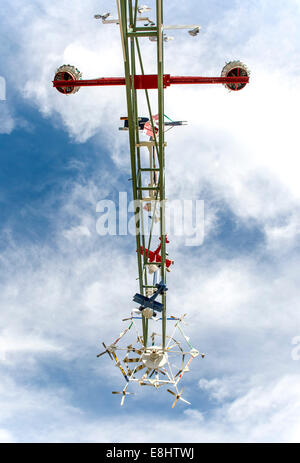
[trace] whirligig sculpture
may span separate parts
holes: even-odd
[[[164,73],[164,43],[174,38],[166,36],[166,31],[173,29],[187,29],[191,37],[197,37],[201,28],[198,24],[165,26],[163,22],[163,0],[156,0],[156,16],[155,20],[143,15],[152,9],[145,5],[139,6],[137,0],[117,0],[117,19],[113,19],[110,13],[95,15],[95,19],[101,20],[103,24],[115,24],[119,26],[123,56],[125,77],[100,78],[89,80],[83,80],[80,71],[75,67],[69,64],[61,66],[57,69],[52,85],[61,93],[67,95],[75,94],[83,86],[126,86],[127,108],[127,116],[121,118],[125,125],[119,129],[128,131],[129,137],[133,198],[135,202],[136,228],[136,250],[138,269],[139,292],[133,296],[133,302],[140,305],[132,310],[129,319],[129,325],[114,342],[107,346],[103,342],[104,350],[97,357],[108,354],[122,374],[126,382],[123,390],[112,394],[121,394],[121,406],[126,396],[133,393],[127,391],[129,385],[133,383],[143,386],[151,386],[157,389],[168,384],[175,390],[167,389],[175,398],[172,408],[180,400],[189,404],[182,396],[183,388],[179,391],[178,384],[189,369],[192,360],[199,356],[204,357],[191,343],[183,328],[185,314],[179,316],[167,315],[167,282],[166,273],[175,262],[167,257],[166,247],[169,243],[166,232],[165,215],[165,132],[176,126],[185,125],[187,121],[173,121],[164,114],[164,91],[169,85],[192,84],[223,84],[229,91],[239,91],[249,83],[249,69],[241,62],[236,60],[225,64],[220,77],[174,76]],[[148,75],[144,71],[140,41],[147,38],[156,44],[157,73]],[[141,91],[145,93],[148,112],[148,117],[140,117],[138,106],[138,95]],[[154,224],[160,224],[160,243],[155,251],[150,251]],[[149,90],[157,90],[157,115],[152,111]],[[135,342],[123,347],[120,345],[128,333],[134,331]],[[150,231],[147,244],[144,230],[145,221],[150,221]],[[161,330],[158,334],[154,329],[150,335],[150,323],[156,328],[161,321]],[[142,164],[144,148],[149,154],[147,164]],[[167,321],[173,324],[171,335],[167,334]],[[142,336],[139,332],[139,322],[142,327]],[[141,74],[136,73],[138,63]],[[119,355],[125,356],[120,360]]]

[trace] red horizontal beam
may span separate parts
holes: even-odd
[[[56,87],[68,87],[73,86],[77,87],[82,86],[108,86],[121,85],[125,85],[125,78],[97,78],[99,79],[85,80],[65,80],[59,81],[57,80],[53,81],[53,86]]]
[[[211,77],[189,76],[171,76],[167,74],[163,76],[163,83],[165,88],[173,84],[230,84],[249,83],[249,76],[225,77]],[[63,87],[100,86],[108,86],[125,85],[125,78],[120,77],[116,78],[101,78],[89,80],[71,80],[53,81],[53,86],[62,88]],[[134,85],[136,89],[154,89],[158,88],[158,79],[157,75],[134,75]]]
[[[230,84],[249,83],[249,76],[223,77],[210,77],[188,76],[176,76],[174,77],[170,76],[169,85],[176,84],[218,84],[216,83],[225,84]]]

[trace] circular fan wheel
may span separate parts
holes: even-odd
[[[246,65],[239,61],[234,61],[226,64],[223,69],[221,75],[221,77],[237,77],[241,76],[245,77],[250,75],[250,71],[248,69]],[[244,88],[247,84],[245,83],[226,83],[224,84],[227,89],[231,91],[238,91]]]
[[[78,69],[73,66],[69,65],[63,65],[58,68],[55,75],[54,80],[57,81],[63,80],[68,81],[80,80],[82,76],[82,75]],[[66,95],[72,94],[76,93],[79,89],[80,87],[78,86],[76,87],[71,85],[67,87],[56,87],[59,92]]]

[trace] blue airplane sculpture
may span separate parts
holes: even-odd
[[[156,297],[165,291],[169,290],[168,289],[162,280],[161,282],[155,285],[157,287],[157,291],[149,298],[145,296],[138,293],[133,297],[133,301],[138,303],[141,304],[140,310],[142,311],[142,310],[146,308],[150,308],[158,312],[162,312],[163,308],[163,304],[156,301],[155,302]]]

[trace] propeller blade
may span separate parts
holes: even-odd
[[[186,403],[190,405],[190,402],[189,402],[181,397],[182,393],[184,389],[184,386],[178,394],[175,393],[169,389],[166,390],[169,392],[176,397],[176,398],[172,406],[172,408],[174,408],[179,399]]]
[[[128,346],[127,347],[127,351],[130,352],[134,352],[140,355],[142,355],[143,351],[141,349],[137,349],[132,346],[132,344]]]
[[[153,332],[151,335],[152,345],[153,347],[154,343],[154,339],[157,334],[158,333]]]
[[[145,365],[142,364],[138,366],[135,370],[136,372],[141,370],[145,368]]]
[[[144,346],[144,342],[142,337],[138,336],[137,338],[137,342],[138,342],[143,346]]]
[[[173,345],[168,347],[167,350],[173,349],[172,348],[177,346],[177,344],[173,344]]]
[[[137,362],[141,359],[137,358],[127,358],[126,363],[132,363]],[[125,359],[124,360],[125,362]]]
[[[179,399],[179,397],[177,397],[174,402],[172,406],[172,408],[174,408]]]
[[[135,349],[131,350],[139,355],[142,355],[143,353],[143,351],[138,349],[133,348]]]
[[[123,394],[123,396],[128,395],[134,395],[134,393],[132,392],[127,392],[125,388],[123,391],[112,391],[112,394]]]
[[[107,347],[103,341],[102,343],[103,347],[104,345],[105,351],[97,355],[97,357],[99,357],[105,354],[105,353],[109,353],[108,354],[113,361],[113,358]]]
[[[181,397],[180,396],[180,400],[181,400],[186,403],[190,405],[191,405],[191,403]]]
[[[143,381],[144,380],[148,377],[149,372],[150,374],[151,368],[148,368],[145,373],[142,377]]]

